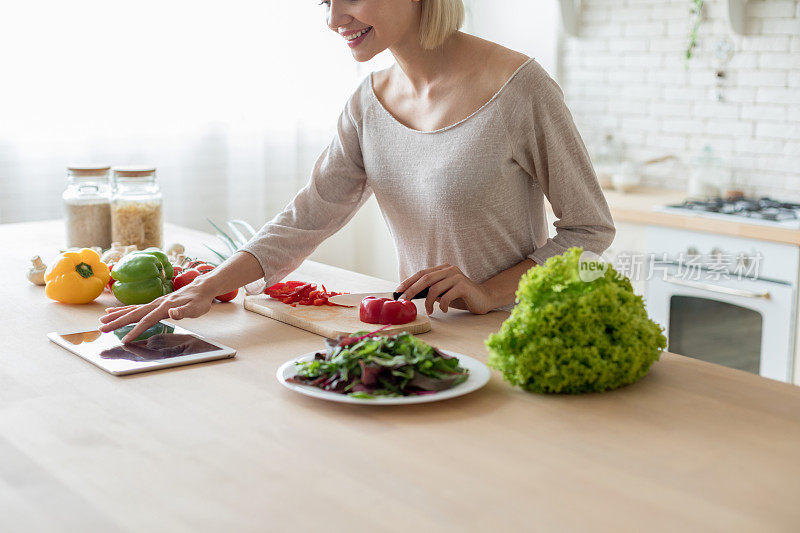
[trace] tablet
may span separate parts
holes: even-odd
[[[107,333],[95,329],[70,333],[51,332],[47,336],[51,341],[106,371],[115,375],[124,375],[221,359],[234,357],[236,352],[231,348],[209,340],[178,326],[162,321],[147,330],[135,340],[125,345],[120,341],[135,325],[129,325]]]

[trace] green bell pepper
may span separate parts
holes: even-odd
[[[112,288],[113,293],[120,302],[127,305],[135,305],[148,303],[173,291],[172,280],[174,270],[165,253],[156,248],[149,248],[145,250],[134,252],[126,256],[114,266],[111,275],[116,281]]]
[[[136,341],[145,340],[155,335],[168,334],[173,333],[176,327],[160,322],[145,331],[134,340]],[[120,340],[138,324],[130,324],[114,330],[113,332]]]

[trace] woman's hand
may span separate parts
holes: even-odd
[[[475,314],[485,314],[495,308],[492,294],[483,286],[474,282],[465,275],[458,267],[447,264],[443,264],[438,266],[423,270],[415,274],[401,283],[395,292],[403,292],[400,298],[410,298],[428,286],[429,290],[425,303],[426,313],[433,314],[434,304],[437,300],[441,310],[446,313],[450,307],[467,310]]]
[[[176,291],[161,297],[148,304],[109,308],[100,320],[103,325],[99,329],[105,333],[134,322],[140,322],[123,339],[124,344],[133,341],[141,334],[160,320],[168,318],[175,320],[198,317],[209,311],[215,296],[224,294],[263,277],[264,273],[257,259],[250,252],[238,251],[219,266],[210,272],[197,277],[192,283]]]
[[[199,278],[192,283],[176,291],[161,297],[147,304],[108,308],[105,315],[100,318],[101,326],[100,331],[109,332],[131,323],[139,322],[122,340],[123,344],[134,340],[142,333],[162,319],[169,318],[175,320],[198,317],[209,311],[217,290],[211,283],[203,283]]]

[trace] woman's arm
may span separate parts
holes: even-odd
[[[502,110],[513,158],[538,186],[549,202],[557,219],[555,223],[556,234],[527,256],[539,264],[544,263],[549,257],[563,253],[571,247],[579,247],[600,254],[610,246],[615,234],[614,224],[605,198],[597,180],[592,162],[564,100],[560,87],[537,63],[525,71],[526,83],[515,86],[521,88]]]
[[[440,309],[445,313],[451,307],[469,311],[475,314],[485,314],[492,310],[515,302],[516,289],[523,274],[536,265],[532,259],[527,259],[499,273],[482,283],[476,283],[469,278],[456,266],[445,264],[420,271],[400,284],[395,292],[404,292],[399,298],[409,298],[428,286],[429,291],[425,301],[426,312],[432,315],[435,302],[439,302]]]
[[[359,99],[357,92],[340,115],[337,134],[317,161],[309,182],[283,211],[262,227],[254,237],[222,265],[180,290],[143,305],[107,309],[107,314],[100,319],[103,331],[109,331],[137,321],[138,325],[123,339],[128,343],[159,320],[166,318],[176,319],[197,317],[208,311],[215,296],[238,288],[261,278],[269,284],[275,283],[294,270],[314,251],[321,242],[344,226],[371,195],[362,161],[359,134],[351,112],[351,105]]]
[[[248,252],[257,259],[264,274],[264,280],[269,287],[293,271],[326,239],[343,227],[372,195],[364,168],[357,122],[351,112],[353,105],[358,105],[358,97],[351,100],[340,115],[337,132],[329,146],[316,162],[309,182],[295,197],[285,210],[262,227],[259,231],[241,250]]]

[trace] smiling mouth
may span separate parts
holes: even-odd
[[[355,33],[347,35],[341,35],[349,44],[361,38],[372,30],[372,26],[366,28]]]

